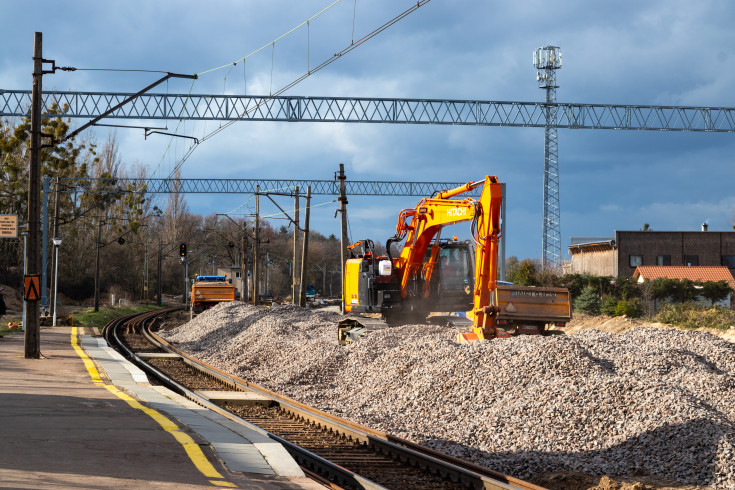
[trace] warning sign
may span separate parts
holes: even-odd
[[[18,234],[17,215],[0,215],[0,238],[17,238]]]
[[[39,276],[40,275],[36,274],[24,276],[24,299],[27,301],[38,301],[40,298],[40,291]]]

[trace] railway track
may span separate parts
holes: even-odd
[[[329,482],[333,488],[460,489],[519,489],[538,490],[542,487],[499,473],[337,417],[305,405],[208,365],[178,350],[155,333],[155,320],[181,308],[173,308],[119,318],[109,323],[102,332],[107,342],[145,370],[153,379],[180,394],[231,419],[250,426],[282,444],[309,475]]]

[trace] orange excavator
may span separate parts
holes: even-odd
[[[424,323],[431,312],[446,312],[467,311],[467,318],[454,316],[456,324],[442,316],[442,323],[471,326],[471,331],[458,334],[458,342],[469,342],[509,335],[496,329],[496,317],[499,310],[496,297],[501,197],[501,186],[496,176],[486,176],[484,180],[469,183],[451,190],[439,192],[434,197],[422,199],[415,208],[402,210],[399,214],[396,235],[386,242],[386,255],[379,254],[372,240],[362,240],[348,247],[353,257],[347,261],[345,269],[344,302],[345,313],[352,314],[340,322],[338,335],[340,343],[350,343],[369,331],[401,323]],[[440,239],[443,227],[461,222],[471,222],[474,252],[467,243]],[[484,186],[479,200],[457,197],[480,186]],[[391,245],[405,241],[399,257],[392,257]],[[352,315],[356,313],[380,313],[381,319]]]

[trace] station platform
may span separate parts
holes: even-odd
[[[74,327],[42,327],[40,333],[40,359],[25,359],[23,331],[0,337],[0,488],[175,488],[320,489],[324,487],[307,478],[282,446],[252,427],[235,422],[201,407],[163,387],[151,385],[143,372],[107,346],[100,335]]]

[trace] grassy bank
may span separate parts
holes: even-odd
[[[94,312],[92,307],[83,309],[72,313],[74,326],[85,327],[89,327],[101,330],[107,323],[116,318],[136,313],[142,313],[162,308],[156,305],[136,305],[138,306],[111,308],[99,308],[99,312]]]

